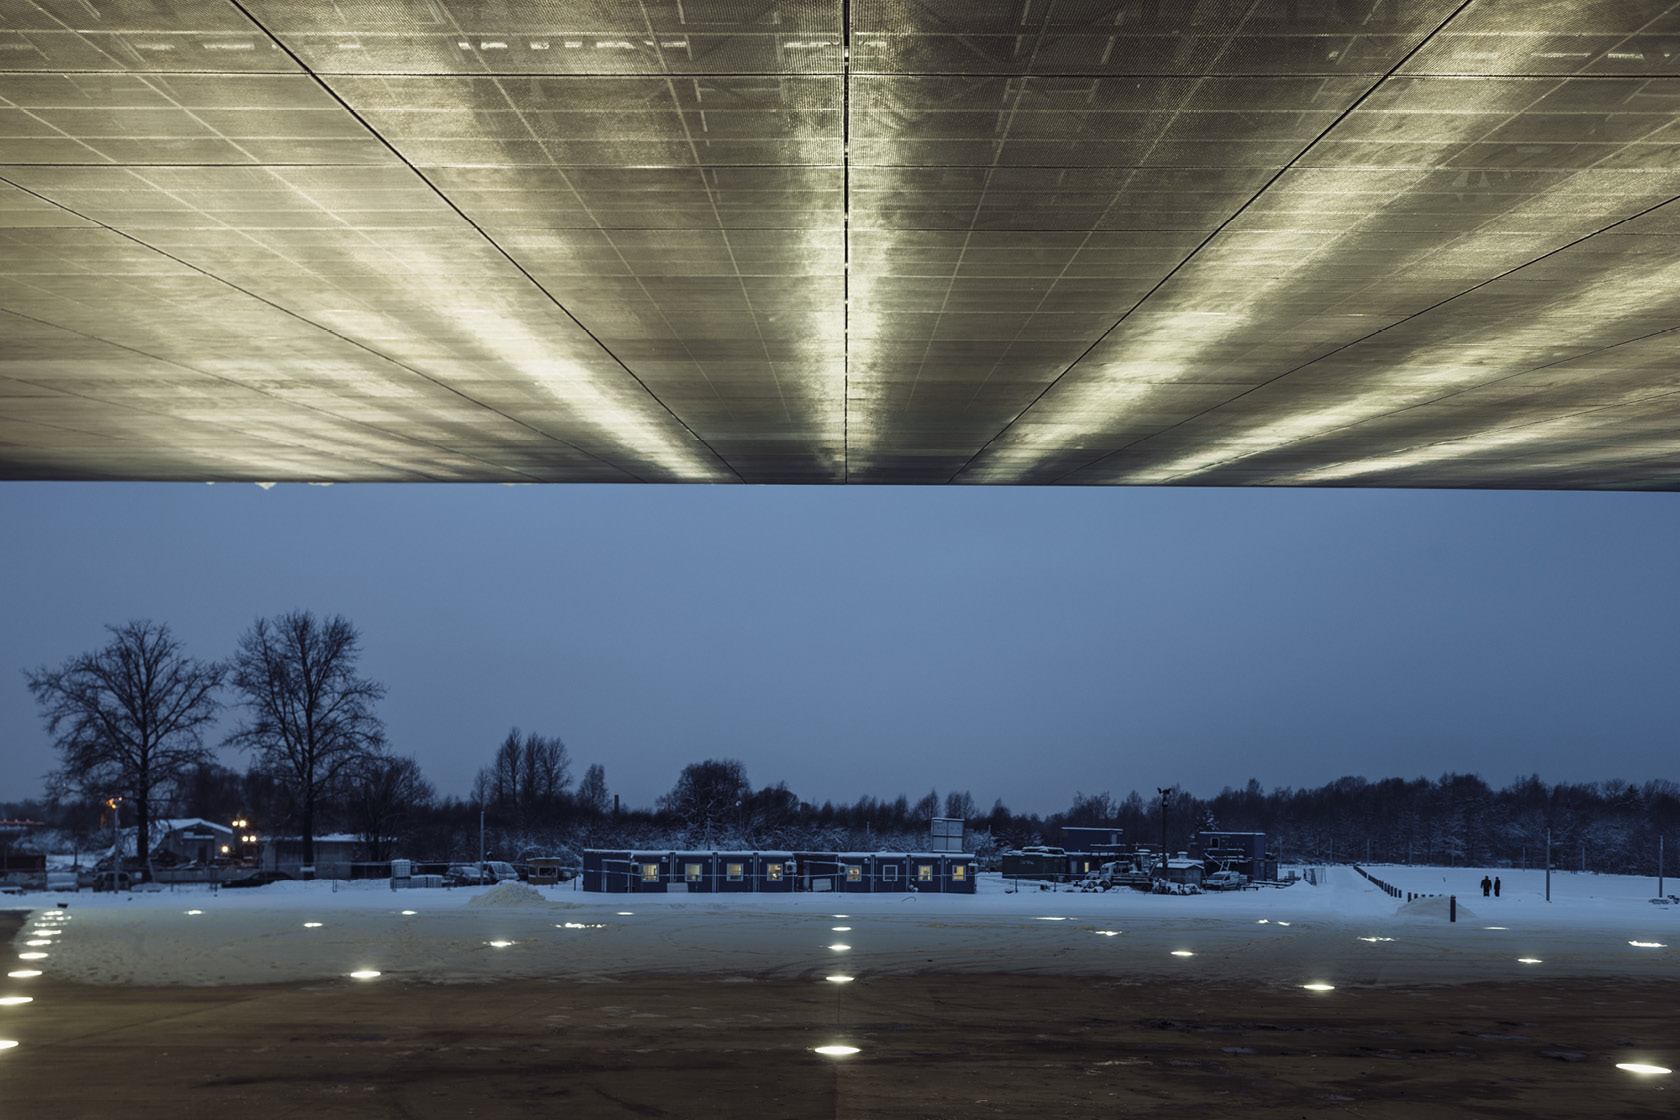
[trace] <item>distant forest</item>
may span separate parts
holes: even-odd
[[[807,801],[781,782],[754,789],[737,760],[708,760],[687,766],[670,792],[653,808],[620,808],[607,790],[604,768],[594,765],[575,784],[560,740],[512,733],[480,775],[471,798],[437,797],[409,759],[385,788],[346,787],[316,810],[329,828],[362,836],[369,859],[400,855],[425,860],[470,860],[478,855],[480,810],[484,813],[487,855],[514,861],[539,855],[575,856],[585,847],[855,850],[925,847],[931,816],[963,817],[969,850],[986,855],[1029,844],[1061,845],[1063,825],[1119,827],[1126,840],[1159,845],[1165,800],[1167,846],[1183,850],[1198,829],[1266,832],[1271,852],[1289,863],[1350,862],[1541,866],[1549,825],[1555,868],[1654,875],[1660,836],[1667,841],[1670,868],[1676,865],[1674,842],[1680,838],[1680,785],[1670,781],[1549,784],[1533,775],[1496,790],[1473,773],[1374,781],[1349,776],[1312,789],[1264,788],[1255,780],[1204,799],[1174,789],[1167,795],[1076,793],[1067,809],[1047,816],[1013,813],[1001,799],[982,809],[968,790],[862,798],[853,803]],[[185,775],[157,817],[249,818],[266,835],[292,833],[299,810],[285,784],[256,766],[244,773],[210,762]],[[66,798],[0,803],[0,817],[41,820],[50,827],[18,846],[71,845],[88,852],[109,844],[109,819],[97,799]]]

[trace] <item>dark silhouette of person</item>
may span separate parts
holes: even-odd
[[[1492,886],[1492,880],[1485,876],[1480,884],[1482,891],[1484,897],[1488,897]]]
[[[1495,876],[1493,883],[1493,897],[1499,897],[1501,888],[1500,879]]]

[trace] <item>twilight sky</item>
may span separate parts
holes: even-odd
[[[225,657],[253,619],[297,608],[346,615],[364,634],[363,671],[390,688],[381,709],[395,750],[416,756],[440,792],[461,794],[511,725],[564,737],[578,772],[597,761],[627,805],[650,805],[689,760],[741,758],[755,786],[782,780],[809,801],[969,789],[984,807],[1000,796],[1017,812],[1065,809],[1074,794],[1180,784],[1202,796],[1256,777],[1264,785],[1314,786],[1346,774],[1412,777],[1470,770],[1497,786],[1532,771],[1549,780],[1680,778],[1674,752],[1680,643],[1680,494],[1159,489],[366,486],[2,483],[0,507],[0,801],[37,795],[55,758],[21,672],[104,644],[103,624],[145,617],[168,622],[196,657]]]

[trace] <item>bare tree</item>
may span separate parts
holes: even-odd
[[[713,759],[690,764],[685,767],[671,793],[662,799],[664,807],[683,820],[689,828],[701,830],[703,844],[710,846],[713,827],[727,820],[738,819],[742,802],[752,794],[744,764],[734,759]]]
[[[583,812],[599,816],[605,814],[610,806],[609,797],[603,766],[597,763],[589,765],[577,788],[576,797],[579,807]]]
[[[203,731],[221,708],[216,695],[227,669],[221,664],[188,658],[166,625],[140,620],[106,628],[113,638],[103,649],[71,657],[57,668],[26,672],[28,684],[61,757],[62,766],[47,777],[54,797],[74,792],[107,798],[120,792],[133,800],[137,811],[137,856],[143,866],[150,860],[149,837],[153,799],[213,757],[202,741]]]
[[[435,796],[434,788],[424,777],[416,760],[410,757],[371,756],[356,766],[351,774],[347,801],[355,831],[359,834],[369,860],[383,861],[391,858],[393,842],[410,824],[416,811],[431,806]]]
[[[516,726],[504,738],[490,764],[480,770],[474,785],[475,800],[515,816],[523,823],[530,824],[542,811],[554,809],[570,787],[570,758],[568,749],[560,737],[530,733],[522,736]]]
[[[226,743],[255,752],[261,765],[291,789],[300,809],[304,866],[313,866],[317,803],[339,786],[351,769],[384,752],[383,726],[371,706],[385,694],[384,686],[356,675],[360,635],[341,615],[323,621],[306,611],[294,611],[271,620],[258,619],[241,638],[234,659],[230,683],[242,693],[247,721],[228,738]]]

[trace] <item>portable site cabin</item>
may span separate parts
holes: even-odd
[[[972,855],[955,853],[715,852],[648,852],[594,849],[583,852],[582,886],[585,891],[612,892],[777,893],[807,891],[975,893],[977,865]]]
[[[799,864],[793,852],[653,852],[622,850],[588,850],[584,852],[583,889],[591,891],[643,893],[669,893],[792,892]]]

